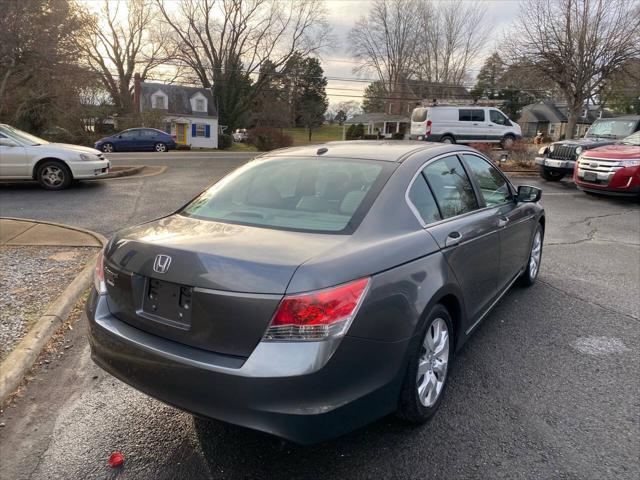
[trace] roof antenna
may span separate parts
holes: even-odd
[[[320,148],[316,151],[317,155],[321,155],[327,152],[328,150],[328,148],[324,147]]]

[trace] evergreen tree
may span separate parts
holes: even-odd
[[[491,99],[496,98],[500,98],[500,86],[501,80],[506,68],[504,63],[498,53],[495,52],[487,58],[477,77],[476,84],[471,93],[475,99],[486,98]]]
[[[364,113],[383,112],[384,108],[385,98],[388,96],[387,91],[383,83],[379,81],[375,81],[366,87],[363,96],[362,109]]]

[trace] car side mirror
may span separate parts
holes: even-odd
[[[538,202],[541,198],[542,190],[536,187],[523,185],[518,187],[517,192],[517,202]]]
[[[18,145],[15,141],[9,138],[0,138],[0,146],[11,147],[17,147]]]
[[[122,135],[118,135],[118,138],[121,139],[122,137]]]

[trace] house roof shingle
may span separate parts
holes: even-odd
[[[151,96],[159,90],[168,96],[167,113],[171,115],[183,115],[205,117],[216,117],[218,116],[212,94],[210,90],[203,88],[148,82],[141,82],[140,105],[141,111],[147,111],[152,110]],[[204,95],[207,100],[207,112],[197,112],[192,110],[190,99],[197,93]]]

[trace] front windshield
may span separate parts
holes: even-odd
[[[43,139],[20,130],[14,128],[7,125],[0,126],[0,131],[7,136],[14,139],[23,144],[34,146],[33,145],[49,144],[49,142]]]
[[[637,132],[627,137],[622,140],[622,143],[626,145],[639,146],[640,146],[640,131]]]
[[[636,122],[635,120],[622,120],[611,118],[613,119],[597,119],[589,129],[585,137],[621,138],[626,137],[633,133]]]
[[[384,162],[320,158],[281,158],[254,161],[239,169],[210,188],[185,208],[180,214],[208,220],[294,230],[324,232],[341,232],[354,229],[381,187],[388,170]]]

